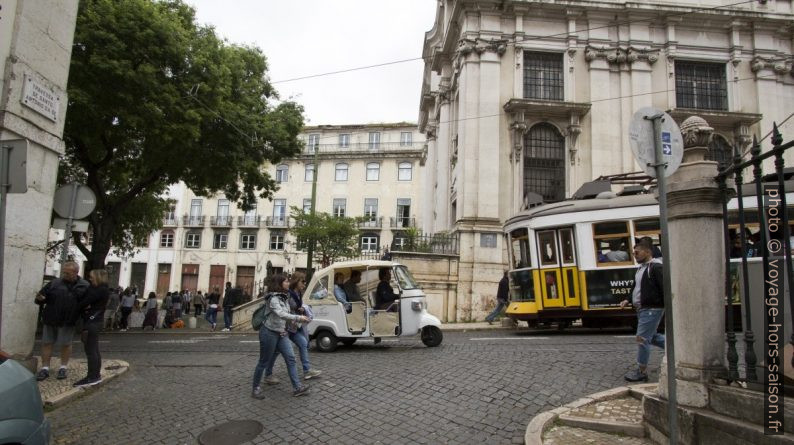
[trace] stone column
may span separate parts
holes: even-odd
[[[679,406],[708,407],[709,398],[707,386],[715,376],[724,376],[726,372],[724,353],[725,349],[724,292],[724,248],[721,197],[716,181],[717,168],[715,162],[703,160],[713,131],[702,118],[693,115],[680,125],[684,141],[684,157],[680,168],[669,177],[668,206],[670,257],[663,260],[669,261],[672,280],[672,307],[666,310],[673,315],[675,339],[677,398]],[[667,399],[667,384],[666,367],[662,366],[659,390],[660,394]]]

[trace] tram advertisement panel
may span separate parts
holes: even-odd
[[[625,299],[631,300],[631,297],[634,284],[635,268],[629,268],[625,269],[591,270],[584,272],[587,284],[586,289],[589,308],[607,308],[618,307],[621,301]]]

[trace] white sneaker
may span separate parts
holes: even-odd
[[[305,375],[304,376],[304,380],[307,380],[318,377],[323,373],[319,370],[313,369],[303,374]]]
[[[264,378],[264,382],[269,385],[275,385],[280,383],[280,380],[276,377],[273,375],[269,375],[271,376],[267,376]]]
[[[221,332],[227,332],[231,330],[229,328],[225,328],[221,330],[223,331]]]

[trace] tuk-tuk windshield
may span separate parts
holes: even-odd
[[[395,277],[399,285],[402,290],[407,290],[418,289],[419,285],[411,274],[409,270],[404,266],[396,266],[394,269],[395,273]]]

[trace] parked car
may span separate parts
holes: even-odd
[[[37,382],[34,375],[19,363],[0,350],[0,444],[40,445],[49,443],[51,434],[50,423],[44,416],[41,396]]]

